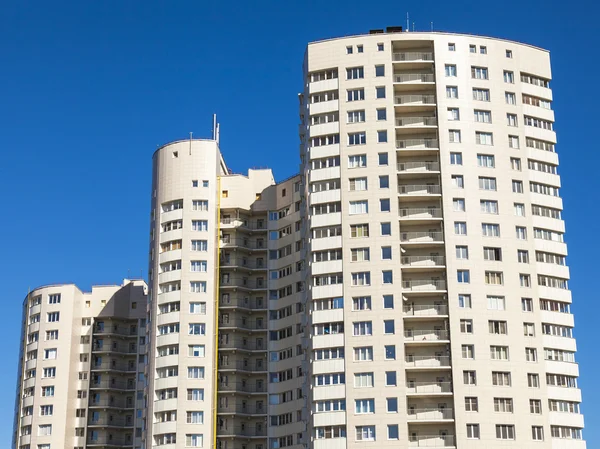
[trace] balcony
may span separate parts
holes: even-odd
[[[234,382],[226,385],[222,384],[218,384],[218,392],[221,393],[227,392],[230,393],[236,393],[261,394],[267,394],[266,382],[260,384],[244,382]]]
[[[449,368],[451,365],[449,356],[425,355],[418,356],[408,355],[405,358],[405,367],[408,369],[430,369]]]
[[[437,394],[445,395],[452,394],[452,383],[450,382],[442,381],[438,382],[434,381],[428,382],[408,382],[406,388],[407,394],[416,395],[439,395]]]
[[[267,265],[265,261],[255,260],[250,260],[243,258],[221,258],[220,263],[220,268],[244,268],[248,270],[256,270],[267,271]]]
[[[230,428],[217,428],[217,436],[245,437],[250,437],[248,438],[257,437],[261,437],[265,438],[267,433],[264,427],[246,425],[244,426],[233,426]]]
[[[406,73],[402,74],[393,74],[393,83],[417,83],[419,84],[424,83],[434,83],[435,78],[433,73]]]
[[[135,402],[132,397],[129,401],[124,398],[115,398],[111,396],[109,399],[105,398],[101,398],[96,400],[90,399],[89,403],[89,407],[92,408],[98,407],[101,408],[110,408],[127,409],[131,409],[135,408]]]
[[[266,344],[262,342],[258,345],[256,341],[240,338],[239,339],[233,338],[229,338],[227,342],[220,338],[219,345],[219,351],[224,350],[256,351],[266,351]]]
[[[415,330],[409,329],[404,331],[404,339],[405,343],[417,343],[444,342],[449,340],[449,333],[447,330],[433,329],[423,329]]]
[[[443,268],[445,265],[445,256],[422,255],[424,256],[401,256],[401,264],[402,268],[419,270],[423,268],[428,270],[432,268]]]
[[[438,150],[439,146],[438,139],[432,138],[415,138],[413,139],[408,139],[396,140],[396,148],[400,150]]]
[[[433,244],[443,244],[444,239],[443,232],[439,231],[433,231],[429,232],[400,232],[400,238],[401,242],[405,245],[409,245],[414,246],[423,245],[425,246]]]
[[[219,327],[221,330],[230,329],[242,329],[252,331],[266,331],[267,327],[266,320],[255,320],[243,319],[225,320],[219,319]]]
[[[137,372],[135,360],[133,365],[122,361],[118,361],[112,360],[113,361],[99,362],[92,362],[91,367],[91,371],[109,371],[132,372]]]
[[[117,335],[121,336],[138,337],[139,333],[136,325],[134,328],[128,327],[120,327],[116,325],[100,325],[96,324],[93,328],[93,333],[100,335]]]
[[[109,434],[110,435],[102,435],[94,439],[88,438],[86,443],[87,447],[103,446],[108,447],[130,447],[134,444],[131,436],[123,438],[124,437],[115,437]]]
[[[236,288],[248,290],[263,290],[267,289],[267,283],[265,279],[251,279],[245,278],[223,277],[220,282],[220,288]]]
[[[251,231],[267,231],[267,219],[263,220],[251,221],[245,219],[233,218],[222,217],[220,223],[222,228],[235,229],[239,229]]]
[[[393,62],[433,62],[433,52],[393,52]]]
[[[414,116],[412,117],[396,117],[396,127],[409,127],[413,128],[424,127],[433,127],[437,126],[437,117]]]
[[[405,184],[398,186],[398,193],[401,199],[406,198],[411,200],[428,199],[435,197],[439,197],[441,194],[441,186],[433,184]]]
[[[443,435],[435,434],[433,435],[409,435],[409,440],[408,447],[438,448],[444,447],[448,448],[455,447],[455,435]]]
[[[133,416],[128,417],[119,417],[121,416],[113,417],[108,417],[104,416],[96,419],[90,418],[88,424],[89,426],[112,427],[122,427],[120,428],[133,427],[134,425],[134,421]]]
[[[446,289],[446,280],[426,279],[420,279],[418,280],[402,280],[402,287],[403,293],[418,292],[445,291]]]
[[[442,220],[442,209],[438,207],[430,207],[426,208],[399,208],[399,216],[400,220],[416,220],[414,221],[423,220],[427,221],[434,220]]]
[[[423,422],[425,421],[438,422],[436,421],[454,420],[453,409],[449,408],[418,408],[408,407],[408,420]]]
[[[238,405],[220,406],[219,404],[217,411],[218,414],[231,414],[254,415],[266,415],[267,411],[266,406],[248,406]]]
[[[246,250],[251,251],[267,251],[267,246],[265,240],[259,240],[253,241],[248,239],[238,238],[222,238],[220,248],[234,248]]]
[[[103,389],[126,390],[136,390],[136,381],[133,379],[129,379],[128,381],[111,379],[112,380],[100,380],[96,381],[92,380],[90,383],[90,389]]]
[[[420,106],[424,105],[431,106],[435,106],[435,95],[429,94],[415,94],[411,95],[398,95],[394,96],[394,105],[413,106]]]
[[[258,300],[254,298],[248,297],[230,297],[226,299],[222,297],[219,301],[219,308],[231,308],[233,309],[238,308],[250,310],[266,310],[267,307],[264,299]]]
[[[405,318],[410,317],[435,317],[437,316],[442,317],[448,315],[448,306],[444,304],[421,304],[417,305],[411,304],[413,305],[403,305],[403,313]]]
[[[227,363],[219,362],[218,365],[218,371],[240,371],[247,372],[262,373],[267,372],[266,361],[264,361],[261,363],[251,363],[246,361],[240,360],[236,360],[232,361],[228,361]]]
[[[418,174],[427,173],[438,174],[440,170],[440,166],[439,162],[421,161],[416,161],[412,162],[397,162],[397,171],[403,174]]]
[[[131,346],[127,344],[111,344],[108,342],[105,344],[100,344],[96,342],[92,346],[92,352],[120,353],[125,354],[136,354],[138,349],[137,345]]]

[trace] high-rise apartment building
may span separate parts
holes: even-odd
[[[28,295],[25,307],[21,377],[15,435],[18,448],[98,447],[243,449],[393,447],[584,449],[581,411],[564,235],[548,51],[502,39],[446,33],[403,33],[393,28],[362,35],[310,43],[304,59],[304,90],[300,95],[300,174],[276,184],[270,169],[249,170],[247,175],[232,174],[220,153],[216,123],[213,138],[175,141],[159,148],[153,156],[148,302],[140,308],[142,293],[126,296],[118,310],[97,302],[122,290],[93,289],[91,297],[70,286],[40,288]],[[60,318],[75,341],[53,339],[52,315],[62,307]],[[67,419],[59,430],[46,413],[48,404]],[[61,392],[60,401],[47,396],[49,386]],[[59,293],[60,304],[50,301]],[[95,348],[110,350],[103,356]]]
[[[122,286],[93,286],[91,292],[83,292],[73,284],[51,285],[37,288],[28,294],[23,304],[21,346],[15,408],[15,418],[12,447],[21,449],[92,448],[105,449],[118,447],[133,448],[141,446],[143,429],[142,411],[144,407],[144,385],[147,287],[144,281],[125,280]]]

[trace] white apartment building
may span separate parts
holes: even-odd
[[[143,280],[125,280],[121,286],[93,286],[91,292],[83,292],[73,284],[52,285],[36,288],[28,294],[23,303],[22,330],[12,447],[22,449],[91,448],[105,449],[119,447],[132,448],[141,446],[143,429],[144,386],[147,286]]]
[[[583,448],[578,371],[564,237],[552,99],[549,52],[529,45],[486,37],[444,33],[403,33],[393,28],[362,35],[309,43],[304,60],[305,91],[300,95],[301,154],[307,201],[308,299],[310,342],[308,446],[320,448],[389,447]]]

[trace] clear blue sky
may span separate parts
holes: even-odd
[[[22,301],[29,287],[50,283],[74,282],[86,290],[93,284],[119,283],[122,278],[147,272],[151,157],[158,145],[193,134],[198,137],[209,136],[213,111],[218,113],[221,124],[221,148],[234,171],[245,171],[248,166],[271,166],[280,180],[298,171],[297,93],[301,88],[301,63],[307,41],[366,32],[370,29],[405,24],[407,2],[389,1],[208,1],[89,1],[29,2],[0,0],[0,184],[4,205],[0,227],[3,243],[2,291],[6,370],[0,370],[0,383],[6,386],[5,404],[0,411],[0,446],[9,447]],[[529,2],[508,0],[500,2],[410,2],[410,13],[417,30],[429,30],[432,20],[436,30],[483,34],[531,43],[551,50],[554,76],[553,86],[562,175],[576,325],[587,428],[584,434],[590,448],[600,447],[599,411],[600,393],[591,374],[600,368],[598,355],[594,356],[598,291],[588,279],[600,279],[592,264],[599,258],[600,208],[589,201],[594,167],[600,167],[595,107],[600,103],[597,79],[599,71],[598,6],[592,2]]]

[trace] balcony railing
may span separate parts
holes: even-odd
[[[411,292],[420,291],[429,291],[446,290],[446,282],[443,280],[430,280],[425,279],[421,280],[402,280],[402,289],[405,291],[413,291]]]
[[[136,354],[138,350],[137,345],[134,347],[130,346],[127,344],[120,344],[114,345],[109,342],[104,343],[106,344],[100,344],[94,343],[92,346],[92,352],[111,352],[127,354]]]
[[[453,409],[449,408],[427,408],[419,409],[408,407],[408,419],[413,420],[426,420],[430,421],[433,420],[437,420],[454,419]]]
[[[405,126],[417,125],[418,126],[437,126],[437,117],[401,117],[396,119],[396,126],[400,127]]]
[[[222,436],[232,436],[255,437],[266,437],[266,427],[256,427],[247,425],[243,427],[241,426],[233,426],[229,428],[217,428],[217,435]]]
[[[452,393],[452,382],[438,382],[432,381],[430,382],[407,382],[407,393],[419,394],[421,393],[425,394],[446,393]]]
[[[218,384],[218,392],[233,392],[256,393],[267,393],[266,383],[259,384],[253,383],[233,382],[228,383],[230,384]]]
[[[456,444],[454,435],[425,435],[411,436],[409,431],[409,440],[408,447],[424,447],[428,448],[437,447],[437,448],[444,447],[454,447]]]
[[[438,256],[427,255],[423,256],[401,256],[401,265],[408,267],[419,267],[438,266],[442,266],[445,264],[445,260],[444,256]]]
[[[421,329],[417,330],[404,330],[404,337],[405,341],[433,341],[448,340],[449,335],[448,331],[444,330],[430,329]]]
[[[266,270],[267,266],[265,261],[250,260],[242,258],[233,258],[229,259],[221,258],[220,261],[220,265],[223,267],[242,267],[252,269],[262,269]]]
[[[415,105],[426,104],[431,105],[435,104],[435,95],[399,95],[394,97],[394,103],[398,105]]]
[[[399,209],[399,214],[401,218],[413,219],[430,218],[442,218],[442,212],[441,208],[433,207],[428,208],[403,208]]]
[[[236,307],[254,310],[266,309],[267,307],[264,299],[258,302],[257,299],[249,297],[230,297],[226,299],[222,297],[219,301],[219,305],[222,307]]]
[[[416,161],[414,162],[403,162],[397,163],[397,170],[400,172],[406,172],[408,173],[413,172],[417,173],[424,172],[440,171],[440,167],[439,162]]]
[[[127,372],[134,372],[137,370],[135,362],[132,366],[129,363],[113,361],[106,361],[104,362],[92,362],[91,367],[91,371],[98,370],[111,370]]]
[[[262,221],[252,221],[242,220],[234,218],[221,218],[221,224],[226,226],[230,225],[234,225],[238,227],[253,230],[267,230],[267,225],[266,220]]]
[[[126,408],[135,408],[135,402],[133,399],[129,400],[122,398],[116,398],[112,397],[109,399],[102,398],[97,400],[90,399],[89,403],[89,407],[105,407]]]
[[[434,242],[443,242],[443,232],[438,232],[434,231],[432,232],[401,232],[400,235],[401,242],[409,243]]]
[[[434,82],[434,74],[416,73],[409,74],[394,74],[393,79],[394,83],[420,82]]]
[[[87,447],[100,446],[106,446],[113,447],[111,446],[124,447],[128,447],[132,446],[133,442],[131,437],[128,438],[118,437],[108,434],[110,435],[99,435],[96,439],[88,438],[87,441]]]
[[[416,139],[412,139],[396,140],[396,148],[399,149],[437,149],[439,146],[437,139],[429,138],[418,138]]]
[[[103,426],[126,427],[134,427],[134,420],[132,415],[129,419],[121,417],[115,417],[111,418],[107,417],[100,417],[96,419],[90,418],[88,425],[93,426]]]
[[[224,413],[241,414],[247,414],[256,415],[267,414],[266,406],[259,406],[261,407],[253,406],[231,405],[227,406],[218,406],[217,413],[221,413],[226,414]]]
[[[232,319],[225,321],[219,318],[219,326],[221,329],[232,328],[238,328],[252,330],[267,330],[267,324],[266,320],[256,320],[236,319]]]
[[[243,278],[223,277],[220,283],[221,287],[237,287],[249,289],[267,289],[267,284],[266,279],[251,279]]]
[[[394,52],[393,55],[393,61],[399,61],[397,62],[406,61],[433,61],[433,52]]]
[[[246,362],[242,360],[235,360],[233,361],[229,361],[226,363],[220,361],[217,368],[224,370],[236,370],[250,372],[263,372],[267,371],[266,364],[264,360],[262,364]]]
[[[242,338],[230,338],[226,341],[222,338],[220,338],[219,343],[219,349],[243,349],[251,351],[266,351],[266,344],[260,340],[258,340],[262,342],[260,343],[249,338],[245,340]]]
[[[405,358],[405,363],[406,367],[422,368],[450,367],[450,356],[438,356],[432,355],[418,356],[406,355]]]
[[[403,305],[403,312],[405,316],[439,316],[448,314],[448,309],[447,305],[443,304],[421,304],[417,305]]]
[[[131,390],[136,390],[136,384],[135,380],[124,381],[111,379],[112,380],[107,380],[93,381],[93,379],[90,383],[90,388],[103,389]]]
[[[236,238],[226,237],[221,240],[221,247],[225,248],[230,247],[239,247],[248,249],[253,250],[267,250],[267,243],[263,240],[256,241],[252,241],[247,239],[240,239]]]
[[[441,194],[441,185],[398,185],[398,194],[411,195],[436,194]]]
[[[123,336],[129,336],[136,337],[139,335],[137,327],[133,328],[120,327],[114,326],[100,326],[96,325],[93,329],[93,333],[96,334],[108,335],[113,334]]]

